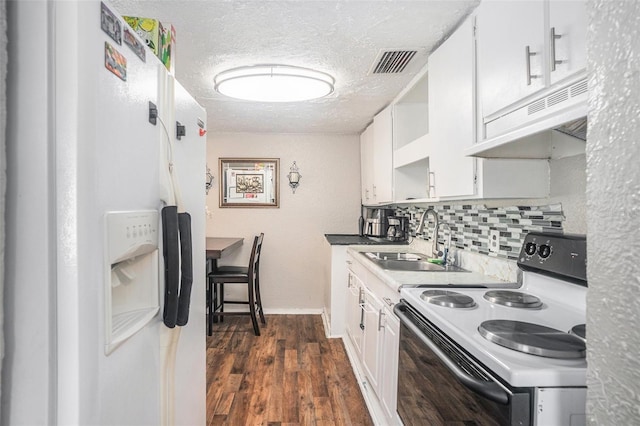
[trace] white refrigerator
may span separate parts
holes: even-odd
[[[44,258],[49,259],[45,286],[37,287],[31,260],[21,258],[20,244],[29,238],[27,224],[17,213],[8,225],[24,228],[24,236],[15,238],[14,278],[24,284],[8,291],[13,307],[7,312],[10,330],[18,336],[8,343],[4,375],[11,378],[3,404],[3,420],[17,424],[39,423],[120,425],[205,424],[206,366],[205,298],[205,227],[206,113],[151,52],[120,17],[119,12],[106,2],[92,1],[14,2],[9,13],[15,24],[8,36],[19,35],[13,45],[16,61],[46,51],[46,58],[38,57],[47,66],[37,69],[23,68],[14,88],[17,118],[29,124],[27,105],[32,108],[31,126],[41,125],[47,142],[42,156],[32,153],[45,167],[41,169],[47,208],[42,241]],[[161,225],[156,216],[144,216],[151,223],[137,224],[133,222],[111,229],[106,222],[110,212],[157,212],[176,201],[191,217],[193,283],[188,324],[170,329],[163,324],[164,298],[164,269]],[[133,236],[157,233],[158,251],[150,249],[151,237],[118,268],[109,260],[110,241],[116,228]],[[38,124],[36,99],[28,99],[29,91],[41,84],[46,87],[41,99],[48,122]],[[39,310],[35,293],[42,289],[47,295]],[[10,194],[7,200],[19,206],[27,200]],[[153,259],[138,268],[135,262],[148,254]],[[114,325],[123,315],[133,312],[133,319]],[[30,130],[14,128],[13,132],[18,138]],[[44,336],[28,335],[33,330],[41,330]],[[32,52],[23,51],[32,39]],[[13,160],[21,161],[18,147]],[[26,74],[39,77],[26,82]],[[155,267],[155,275],[143,271]],[[12,237],[8,235],[7,244],[11,249]],[[33,315],[22,315],[30,308]],[[21,179],[19,169],[13,177]],[[173,178],[168,174],[170,161]]]

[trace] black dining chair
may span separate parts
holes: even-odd
[[[257,319],[258,314],[263,325],[266,324],[261,301],[259,282],[259,274],[260,258],[264,234],[255,237],[250,258],[248,267],[238,266],[220,266],[209,273],[208,277],[210,290],[209,293],[208,308],[209,314],[208,322],[210,331],[215,318],[219,318],[222,322],[225,315],[250,315],[255,335],[259,336],[260,332]],[[224,284],[247,284],[248,300],[224,300]],[[249,305],[249,312],[225,311],[224,304],[244,304]]]

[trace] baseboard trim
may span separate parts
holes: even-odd
[[[287,314],[285,315],[322,315],[322,308],[305,308],[301,309],[295,308],[283,308],[267,309],[265,307],[264,313],[268,315],[270,314],[279,315]]]
[[[323,309],[321,314],[323,322],[326,337],[331,339],[336,338],[343,338],[343,335],[332,335],[330,330],[331,330],[327,315],[325,310]]]
[[[293,308],[278,308],[272,309],[264,308],[264,314],[268,315],[272,314],[273,315],[322,315],[322,308],[305,308],[301,309]],[[247,307],[245,306],[241,306],[225,305],[225,311],[232,312],[248,312]]]

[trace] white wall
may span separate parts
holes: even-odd
[[[590,105],[587,150],[588,261],[589,292],[587,297],[588,363],[588,422],[594,425],[623,425],[638,424],[640,417],[640,310],[637,305],[640,294],[640,263],[637,256],[640,251],[640,142],[640,42],[640,1],[590,0],[588,4],[589,20],[588,45],[588,65],[590,73]]]
[[[323,306],[324,264],[326,258],[323,248],[325,233],[357,233],[360,210],[360,159],[359,136],[351,135],[265,134],[229,133],[208,135],[207,163],[215,177],[214,188],[208,193],[207,204],[210,213],[207,222],[207,236],[245,237],[243,248],[222,260],[219,264],[247,264],[254,235],[264,232],[265,236],[261,262],[261,291],[264,309],[267,313],[300,310],[320,312]],[[219,182],[218,161],[220,157],[258,157],[280,158],[280,208],[218,208]],[[286,175],[295,159],[302,175],[301,184],[294,195],[289,187]]]
[[[561,203],[564,216],[563,227],[565,233],[587,234],[586,178],[586,159],[585,154],[574,156],[550,160],[550,192],[548,197],[537,199],[516,199],[482,200],[478,201],[488,207],[516,206],[532,206]]]
[[[565,219],[563,223],[563,228],[565,232],[583,234],[587,234],[587,226],[586,221],[587,217],[586,196],[586,155],[578,155],[576,156],[563,158],[550,161],[550,178],[551,184],[550,191],[549,204],[561,203]]]

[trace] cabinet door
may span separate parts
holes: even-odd
[[[550,55],[549,60],[551,69],[550,73],[551,85],[586,68],[586,33],[587,25],[585,1],[549,0],[549,43]]]
[[[381,390],[380,400],[384,413],[391,424],[397,424],[397,416],[396,412],[397,406],[397,376],[398,370],[399,338],[400,324],[399,319],[392,313],[392,306],[385,306],[383,312],[384,338],[382,355]]]
[[[383,110],[374,117],[373,130],[374,130],[373,139],[373,197],[376,204],[392,202],[393,198],[392,191],[392,179],[393,165],[392,156],[393,152],[392,139],[393,134],[392,121],[392,107],[390,106]]]
[[[349,272],[348,288],[346,306],[347,311],[346,313],[347,319],[346,326],[346,330],[353,344],[359,358],[362,352],[362,343],[363,331],[361,326],[363,318],[363,312],[361,307],[363,286],[359,278],[351,272]]]
[[[545,87],[544,73],[546,60],[544,40],[544,0],[507,1],[483,0],[478,9],[477,22],[478,68],[480,84],[480,104],[482,111],[482,116],[486,117]],[[526,55],[527,47],[531,55]]]
[[[362,346],[362,352],[363,368],[369,384],[376,394],[380,396],[380,381],[382,350],[382,340],[384,335],[381,322],[382,316],[382,302],[372,293],[365,287],[364,290],[364,322],[364,334]]]
[[[360,138],[361,160],[361,194],[362,204],[369,204],[374,202],[373,197],[373,125],[369,125],[361,135]]]
[[[464,149],[471,146],[474,142],[474,55],[473,20],[469,19],[434,52],[429,56],[429,113],[431,144],[431,153],[429,162],[432,180],[429,184],[436,190],[432,196],[441,197],[471,195],[475,193],[474,177],[475,173],[475,158],[464,156]]]

